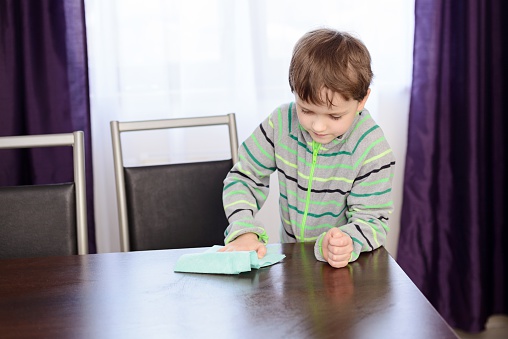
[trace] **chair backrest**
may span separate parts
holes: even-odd
[[[88,254],[88,246],[86,204],[84,138],[82,130],[72,133],[20,136],[0,137],[0,149],[73,146],[74,183],[58,183],[43,185],[33,185],[0,187],[0,258],[34,257],[60,255]]]
[[[198,247],[204,247],[223,243],[225,230],[228,224],[222,203],[222,195],[223,181],[229,171],[238,160],[238,141],[235,114],[231,113],[226,115],[202,117],[128,122],[111,121],[111,125],[120,233],[121,251]],[[125,167],[123,162],[122,147],[120,134],[125,132],[206,126],[228,125],[231,159],[223,160],[138,167]]]

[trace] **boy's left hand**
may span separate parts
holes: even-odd
[[[331,266],[337,268],[344,267],[348,264],[351,254],[353,250],[353,242],[351,237],[339,229],[334,227],[327,232],[324,237],[322,244],[323,257]]]

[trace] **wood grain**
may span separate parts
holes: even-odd
[[[282,262],[266,268],[236,275],[220,275],[173,273],[173,265],[183,253],[201,252],[205,249],[164,250],[57,257],[0,260],[0,333],[3,338],[338,338],[456,338],[454,333],[391,257],[384,248],[361,255],[357,261],[342,269],[335,269],[314,259],[312,244],[284,244],[275,246],[287,256]]]

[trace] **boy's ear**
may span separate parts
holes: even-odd
[[[370,94],[371,90],[370,88],[369,88],[366,95],[365,96],[359,103],[358,106],[357,111],[359,111],[359,112],[363,110],[365,106],[367,100]]]

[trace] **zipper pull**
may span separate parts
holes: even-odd
[[[319,152],[321,145],[321,144],[313,140],[312,146],[313,150],[313,164],[316,164],[318,152]]]

